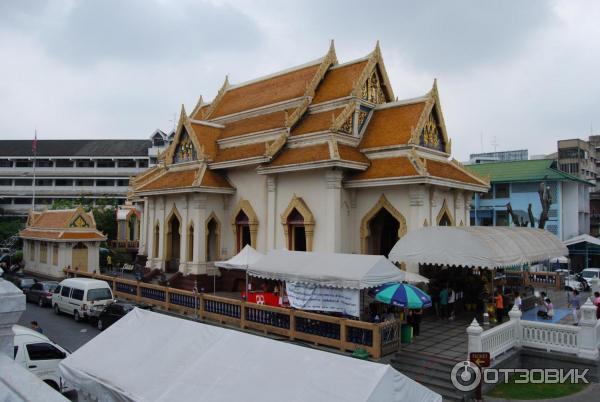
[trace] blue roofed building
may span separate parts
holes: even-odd
[[[513,222],[506,205],[510,203],[514,212],[519,216],[521,220],[529,222],[528,208],[530,203],[537,228],[542,206],[538,192],[541,183],[545,183],[550,193],[552,202],[545,228],[556,235],[562,240],[566,240],[581,234],[589,234],[590,228],[590,220],[589,193],[594,184],[562,171],[557,168],[556,161],[552,159],[530,160],[486,163],[465,166],[470,171],[490,180],[491,186],[488,193],[478,193],[473,196],[470,213],[471,225],[488,226],[514,226]]]

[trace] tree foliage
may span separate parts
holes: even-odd
[[[116,239],[117,227],[116,217],[117,201],[114,199],[108,199],[104,198],[96,200],[96,205],[92,206],[92,200],[82,197],[78,199],[63,199],[55,200],[50,208],[53,209],[66,209],[75,208],[82,205],[86,212],[92,212],[96,223],[97,229],[107,235],[109,239]]]
[[[3,241],[7,239],[12,236],[15,236],[24,227],[24,223],[18,219],[12,219],[8,220],[0,220],[0,241]]]

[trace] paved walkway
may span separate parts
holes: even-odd
[[[474,314],[465,312],[454,320],[441,320],[434,317],[427,317],[422,321],[421,326],[420,335],[413,338],[413,343],[401,346],[400,353],[409,352],[416,352],[424,354],[429,354],[453,360],[457,362],[464,360],[467,356],[467,336],[466,329],[473,319]]]

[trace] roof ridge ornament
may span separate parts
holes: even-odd
[[[200,95],[195,107],[194,108],[190,116],[192,118],[196,118],[196,115],[205,104],[202,95]],[[200,119],[202,119],[202,116],[200,116]]]
[[[338,63],[333,40],[331,40],[329,49],[312,79],[306,86],[304,96],[310,97],[310,98],[314,97],[317,88],[320,83],[331,66]]]
[[[228,75],[227,76],[226,74],[225,79],[223,84],[219,90],[212,103],[211,103],[203,117],[206,120],[208,120],[214,112],[216,108],[230,87],[231,86],[229,82]]]

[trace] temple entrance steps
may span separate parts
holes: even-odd
[[[453,386],[451,380],[451,373],[452,369],[457,362],[453,359],[446,358],[422,352],[404,352],[400,351],[392,358],[390,363],[394,368],[415,381],[442,395],[444,401],[457,402],[463,401],[464,395]]]

